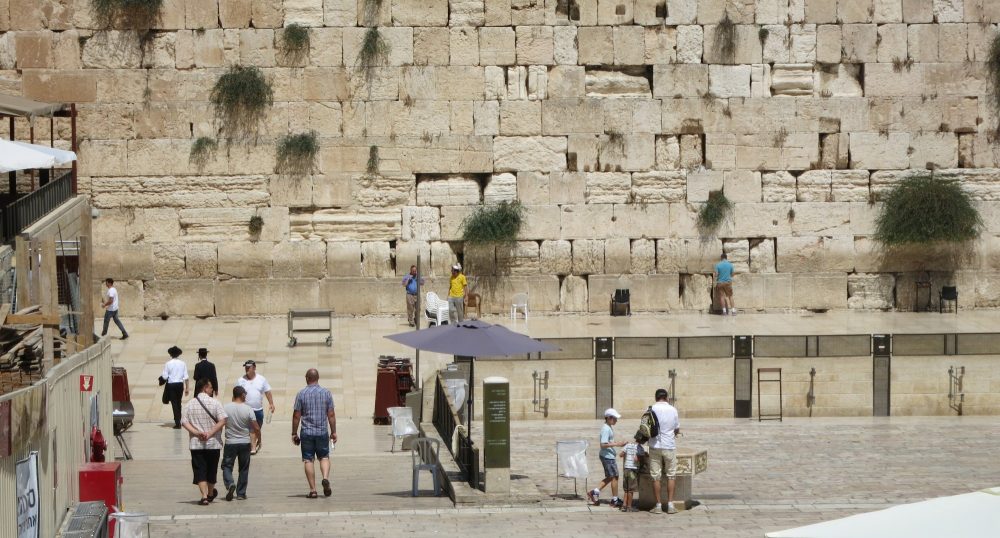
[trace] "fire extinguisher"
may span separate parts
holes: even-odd
[[[105,457],[104,453],[107,448],[107,444],[100,429],[95,426],[92,430],[90,438],[91,446],[91,462],[105,462]]]

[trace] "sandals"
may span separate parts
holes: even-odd
[[[329,480],[327,479],[323,479],[322,481],[322,485],[325,498],[331,496],[332,492],[332,491]]]
[[[211,493],[207,498],[208,502],[212,502],[219,494],[218,490],[214,487]]]
[[[313,499],[318,498],[318,495],[316,491],[311,491],[307,496],[307,498]]]
[[[209,505],[211,501],[206,497],[204,497],[197,503],[200,505],[205,506]]]

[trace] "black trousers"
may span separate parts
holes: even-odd
[[[181,402],[184,390],[184,384],[181,382],[177,383],[167,383],[165,387],[168,399],[172,407],[173,415],[175,426],[179,426],[181,419]]]

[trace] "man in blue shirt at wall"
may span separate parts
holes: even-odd
[[[417,269],[416,265],[411,265],[409,273],[403,277],[402,284],[406,291],[407,320],[410,327],[415,327],[418,321],[417,311],[418,285],[423,285],[423,279],[418,279]]]
[[[727,254],[723,253],[720,261],[714,267],[716,292],[722,307],[723,316],[728,314],[735,315],[736,313],[733,301],[733,290],[732,285],[733,267],[732,263],[728,261]]]

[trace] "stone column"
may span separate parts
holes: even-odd
[[[509,380],[501,377],[488,377],[483,382],[483,405],[485,484],[486,493],[492,495],[510,495],[510,409]]]

